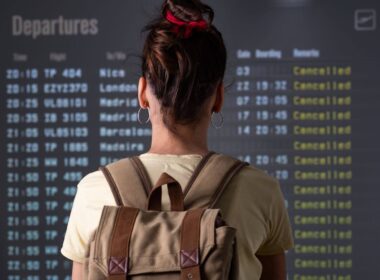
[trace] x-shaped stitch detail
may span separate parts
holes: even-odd
[[[128,267],[128,258],[124,257],[126,258],[111,257],[109,260],[109,274],[114,274],[127,273]]]
[[[194,266],[199,264],[199,251],[200,250],[196,249],[192,251],[181,250],[181,255],[180,253],[181,261],[181,268],[184,268]]]

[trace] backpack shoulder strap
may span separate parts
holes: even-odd
[[[185,196],[185,209],[208,207],[209,208],[213,208],[231,180],[243,167],[249,165],[248,163],[226,155],[215,153],[207,160],[203,168],[194,172],[193,180],[189,181],[189,185],[186,187]]]
[[[149,178],[146,171],[139,158],[137,157],[126,158],[110,163],[105,166],[100,166],[98,170],[101,170],[106,178],[115,199],[115,201],[118,206],[126,206],[138,208],[144,208],[149,193],[152,188]]]

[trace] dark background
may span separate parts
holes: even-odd
[[[215,10],[215,23],[224,35],[229,57],[226,78],[226,102],[223,112],[225,123],[221,130],[210,129],[210,149],[226,153],[247,160],[280,180],[295,232],[322,231],[341,232],[340,238],[314,239],[295,238],[296,244],[312,247],[317,251],[324,246],[346,249],[324,253],[302,253],[299,248],[288,253],[288,279],[324,279],[329,280],[374,279],[378,276],[377,262],[380,257],[379,236],[380,232],[379,213],[380,150],[378,146],[379,140],[380,102],[379,91],[380,37],[378,23],[379,1],[352,1],[273,0],[269,1],[207,1]],[[103,108],[99,103],[100,98],[136,98],[136,93],[101,93],[100,83],[120,83],[136,84],[140,73],[140,52],[144,37],[140,32],[145,23],[158,11],[160,1],[111,1],[3,1],[0,5],[1,23],[0,27],[1,41],[0,47],[1,123],[0,176],[1,226],[0,242],[1,246],[0,279],[70,279],[71,262],[59,254],[77,183],[84,175],[113,160],[146,151],[149,147],[149,136],[102,138],[99,133],[99,127],[132,128],[150,128],[135,121],[106,123],[99,120],[99,112],[136,114],[138,107]],[[35,39],[28,36],[12,36],[12,15],[20,15],[25,19],[53,19],[61,15],[66,19],[81,18],[98,19],[98,35],[65,35],[41,36]],[[314,67],[331,66],[351,67],[352,75],[327,77],[319,76],[295,77],[292,70],[294,66]],[[332,81],[351,82],[352,88],[342,91],[296,91],[293,86],[294,80],[311,82]],[[327,126],[351,126],[351,132],[343,135],[298,135],[294,132],[295,126]],[[295,111],[322,112],[349,112],[352,116],[349,120],[303,121],[292,118]],[[308,97],[351,97],[351,104],[323,106],[299,106],[293,102],[295,96]],[[293,148],[296,141],[311,142],[351,142],[348,150],[312,151],[300,151]],[[334,164],[298,166],[295,162],[296,156],[335,156],[348,157],[353,161],[346,164]],[[314,180],[298,180],[295,174],[297,170],[351,172],[353,178],[337,178]],[[89,89],[84,93],[66,93],[48,94],[42,90],[46,83],[85,83]],[[351,191],[345,194],[301,195],[295,192],[296,185],[322,187],[329,186],[346,187]],[[46,98],[76,98],[86,99],[86,107],[53,109],[43,106]],[[343,209],[297,209],[296,201],[338,201],[350,206]],[[44,134],[45,128],[88,128],[85,137],[48,137]],[[295,223],[295,216],[310,217],[348,218],[349,224],[314,224],[302,225]],[[45,69],[56,69],[60,72],[68,68],[81,69],[81,76],[69,79],[59,75],[49,81],[43,74]],[[141,150],[125,150],[102,151],[99,142],[118,143],[140,143]],[[125,78],[99,78],[99,68],[125,69]],[[282,52],[282,59],[256,59],[255,49],[265,50],[274,49]],[[294,58],[292,54],[294,48],[306,50],[318,49],[320,56],[312,58]],[[374,18],[371,12],[377,13],[373,30],[356,30],[355,25],[355,12],[363,10],[361,27],[371,27]],[[87,118],[83,121],[62,122],[61,117],[67,113],[83,112]],[[83,150],[65,151],[65,145],[76,142],[86,143]],[[66,54],[66,59],[59,63],[48,58],[51,53]],[[238,59],[237,50],[249,50],[252,56],[248,59]],[[26,54],[29,59],[19,63],[13,59],[15,53]],[[108,60],[106,53],[121,54],[122,60]],[[46,122],[46,114],[58,114],[57,122]],[[249,67],[248,76],[237,75],[239,67]],[[45,145],[52,142],[57,144],[57,150],[47,152]],[[45,166],[46,159],[57,159],[57,166]],[[66,164],[69,157],[76,157],[75,164]],[[29,97],[39,106],[27,106]],[[36,78],[28,77],[33,70],[39,73]],[[240,88],[245,82],[250,86],[244,90]],[[51,172],[58,176],[49,182]],[[299,266],[300,262],[309,263],[309,267]],[[29,88],[34,86],[38,88],[33,94]],[[52,195],[49,191],[52,187],[58,192]],[[268,91],[259,88],[268,84]]]

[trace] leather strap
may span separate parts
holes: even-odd
[[[167,184],[171,205],[171,211],[184,211],[184,196],[180,184],[172,177],[166,173],[162,173],[156,184],[154,189],[150,193],[147,203],[147,210],[151,210],[160,211],[162,210],[162,186]]]
[[[105,177],[109,185],[115,200],[117,206],[122,206],[123,204],[118,188],[111,174],[107,168],[108,167],[101,166],[100,165],[99,170],[101,170]]]
[[[210,208],[214,207],[220,197],[234,176],[245,166],[250,165],[246,162],[243,162],[235,158],[226,155],[214,153],[207,161],[194,179],[193,183],[189,185],[188,191],[185,195],[185,209],[200,208]]]
[[[244,167],[248,165],[249,164],[245,162],[241,162],[237,161],[227,172],[221,181],[216,191],[213,196],[210,200],[209,204],[209,208],[214,208],[220,197],[223,193],[228,184],[235,175]]]
[[[193,184],[195,180],[196,179],[203,168],[207,163],[210,158],[215,154],[217,154],[213,151],[209,151],[201,160],[196,167],[193,173],[188,182],[188,183],[184,189],[184,195],[186,196]]]
[[[120,207],[117,211],[115,224],[112,232],[111,241],[108,264],[108,280],[120,280],[123,275],[123,279],[127,279],[128,272],[129,256],[129,246],[135,221],[136,218],[139,212],[139,209],[127,207]]]
[[[150,178],[147,172],[145,167],[138,156],[134,156],[130,158],[130,159],[140,177],[141,181],[142,182],[145,189],[147,196],[153,188],[152,184],[151,183]]]
[[[181,280],[201,280],[200,267],[200,253],[199,249],[200,231],[201,219],[205,209],[200,208],[196,209],[187,211],[182,223],[181,232],[180,262],[181,270]]]
[[[98,167],[100,171],[101,170],[106,178],[109,185],[114,196],[115,201],[118,206],[126,206],[138,208],[143,209],[146,204],[146,200],[148,196],[146,185],[144,186],[143,180],[139,172],[136,168],[136,161],[133,161],[128,158],[124,158],[114,162],[110,163],[105,166]]]
[[[126,280],[126,276],[121,274],[117,274],[119,275],[109,275],[107,278],[107,280]]]

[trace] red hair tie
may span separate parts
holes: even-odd
[[[199,29],[203,30],[207,29],[208,25],[208,24],[204,19],[196,21],[192,21],[188,22],[181,20],[175,16],[173,14],[170,10],[167,10],[166,15],[166,19],[170,22],[174,24],[173,31],[177,34],[179,33],[180,27],[184,26],[185,28],[184,38],[188,38],[192,34],[192,30],[195,29]]]

